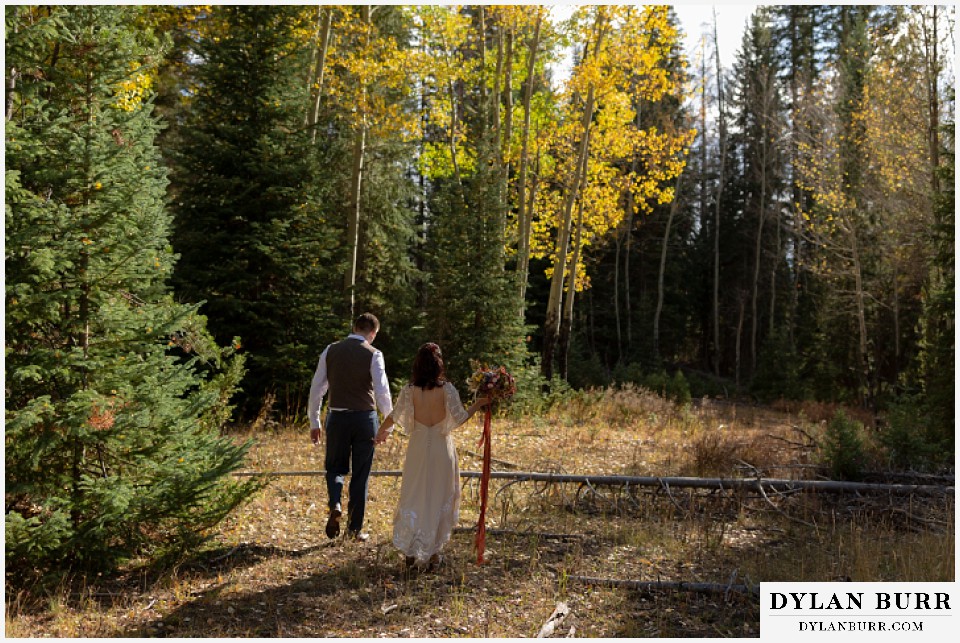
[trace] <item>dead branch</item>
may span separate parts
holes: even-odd
[[[758,485],[758,488],[763,498],[772,509],[785,518],[811,528],[816,529],[816,525],[791,516],[775,505],[770,499],[764,490],[762,485]]]
[[[673,496],[668,483],[661,480],[660,485],[666,492],[670,500],[674,505],[681,513],[682,515],[686,516],[689,512],[680,505]]]
[[[794,431],[799,433],[808,439],[808,446],[812,447],[817,445],[818,441],[801,427],[797,425],[792,425],[791,427]]]
[[[647,581],[598,578],[575,575],[568,575],[568,580],[594,586],[634,589],[640,591],[659,591],[666,590],[685,591],[701,593],[722,593],[727,594],[734,592],[757,595],[759,594],[759,588],[755,586],[721,584],[723,583],[696,583],[681,581],[674,582],[664,581]]]
[[[522,537],[535,536],[540,539],[547,540],[558,540],[563,541],[578,540],[582,540],[586,537],[582,534],[542,533],[544,532],[525,531],[506,529],[488,529],[486,531],[486,535],[491,536],[518,536]],[[477,529],[474,527],[455,527],[452,533],[474,533]]]
[[[776,440],[780,441],[799,449],[805,449],[812,448],[814,445],[802,443],[784,438],[784,437],[772,434],[766,434],[766,437]]]
[[[519,469],[519,465],[495,458],[491,457],[491,462],[498,464],[509,469]],[[466,454],[481,460],[483,459],[483,454],[478,454],[469,450],[460,450],[460,453]]]
[[[868,483],[828,480],[801,480],[766,478],[718,478],[563,474],[518,471],[514,472],[493,471],[490,478],[562,483],[566,482],[587,483],[593,486],[618,486],[628,484],[639,486],[730,490],[735,489],[757,490],[761,486],[770,491],[793,491],[800,490],[827,493],[886,493],[898,495],[924,495],[929,496],[950,495],[954,494],[954,486]],[[325,471],[277,471],[273,472],[236,472],[232,474],[239,477],[262,476],[325,476]],[[402,476],[402,471],[386,470],[382,471],[371,471],[370,476]],[[481,471],[460,471],[461,478],[481,478]]]

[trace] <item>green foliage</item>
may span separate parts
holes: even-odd
[[[554,408],[566,402],[575,391],[568,383],[556,375],[549,381],[544,378],[541,371],[538,357],[534,356],[525,364],[511,371],[515,378],[517,387],[517,392],[506,408],[507,412],[514,417],[531,416],[542,416]]]
[[[665,371],[661,371],[647,375],[643,379],[640,383],[643,387],[648,389],[656,393],[662,397],[670,400],[679,405],[685,405],[691,403],[691,395],[690,388],[682,372],[679,369],[675,371],[673,376],[669,376]]]
[[[249,446],[219,436],[218,431],[243,370],[243,360],[212,342],[195,307],[175,303],[165,284],[174,262],[168,239],[170,219],[164,208],[166,173],[154,140],[160,127],[149,103],[149,66],[159,55],[153,36],[132,26],[139,7],[91,6],[36,8],[7,6],[6,59],[20,73],[6,130],[5,277],[6,314],[5,393],[6,560],[8,572],[64,566],[108,569],[129,555],[182,549],[196,543],[231,510],[258,488],[259,482],[235,483],[229,474],[240,467]]]
[[[459,385],[469,376],[469,360],[504,366],[513,373],[527,364],[526,329],[519,314],[520,305],[512,273],[505,270],[504,233],[506,215],[499,197],[499,179],[491,164],[485,161],[478,164],[478,172],[459,184],[453,181],[438,181],[432,196],[430,210],[434,216],[427,244],[427,265],[432,277],[427,289],[427,328],[433,338],[443,349],[451,379]],[[489,142],[480,146],[482,159],[488,158],[495,150]]]
[[[863,435],[863,428],[861,424],[848,418],[842,410],[838,410],[833,417],[827,424],[821,448],[824,462],[829,468],[834,479],[849,480],[856,480],[861,477],[867,458],[866,444]]]
[[[576,341],[576,337],[571,343],[570,352],[568,359],[568,371],[567,380],[573,389],[583,389],[606,386],[610,384],[610,376],[602,363],[598,354],[586,347],[582,341]]]
[[[618,365],[613,374],[614,381],[619,384],[630,383],[641,385],[648,374],[644,370],[642,366],[639,362],[630,362],[630,363]]]
[[[685,405],[690,403],[692,398],[690,385],[681,370],[677,369],[671,377],[664,369],[651,373],[644,371],[640,364],[635,362],[625,365],[621,365],[614,371],[614,380],[618,385],[629,384],[635,384],[655,393],[661,397],[669,400],[679,405]]]
[[[799,359],[787,333],[782,328],[778,328],[764,343],[761,349],[756,372],[751,381],[750,391],[762,402],[768,403],[777,399],[797,399],[801,397],[799,377]]]
[[[929,282],[923,294],[923,310],[920,321],[920,332],[917,374],[924,397],[922,411],[927,431],[927,441],[941,444],[946,454],[952,455],[955,450],[955,209],[955,156],[953,145],[955,140],[954,125],[951,121],[945,124],[942,134],[945,145],[941,152],[944,161],[939,170],[941,190],[935,197],[934,218],[935,224],[930,231],[930,241],[935,253],[929,273]]]
[[[692,371],[687,373],[686,377],[691,393],[692,398],[712,397],[713,398],[724,398],[728,396],[734,385],[721,379],[716,378],[709,374]]]
[[[333,313],[340,289],[335,259],[340,240],[340,213],[329,191],[333,187],[318,181],[320,173],[302,124],[307,95],[301,77],[309,62],[308,53],[296,36],[301,8],[293,6],[218,6],[203,17],[205,24],[194,50],[199,59],[195,69],[196,86],[178,129],[179,145],[175,154],[176,210],[174,248],[180,255],[173,285],[188,300],[201,301],[213,334],[220,343],[239,335],[250,369],[243,383],[244,413],[256,412],[265,393],[274,391],[280,401],[301,397],[323,345],[337,337],[345,321]]]
[[[905,396],[890,406],[887,415],[887,425],[879,435],[879,441],[886,451],[891,464],[897,468],[916,470],[932,469],[939,465],[952,462],[953,450],[946,447],[931,425],[935,420],[924,413],[926,403],[918,396]]]

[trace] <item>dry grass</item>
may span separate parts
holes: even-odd
[[[573,575],[642,580],[677,580],[714,583],[789,580],[926,581],[954,580],[953,498],[902,504],[862,498],[795,496],[774,498],[775,507],[761,498],[657,489],[619,489],[492,480],[487,528],[511,532],[487,536],[487,564],[476,566],[471,532],[456,533],[446,552],[445,564],[436,572],[408,572],[390,541],[392,514],[400,489],[397,477],[372,477],[367,525],[372,539],[366,544],[327,540],[323,533],[325,493],[321,477],[282,477],[224,523],[204,552],[172,569],[152,570],[132,566],[113,578],[66,578],[58,587],[41,591],[7,586],[5,631],[9,636],[400,637],[533,637],[561,599],[572,609],[557,633],[589,637],[748,637],[759,634],[759,607],[754,599],[671,592],[653,593],[589,587],[570,580]],[[816,438],[817,426],[785,413],[731,406],[678,409],[641,390],[595,392],[578,397],[550,417],[494,421],[494,468],[577,473],[736,476],[748,475],[807,476],[816,453],[794,426]],[[320,470],[323,459],[304,430],[261,431],[249,457],[251,470]],[[462,470],[478,470],[478,426],[472,422],[457,432]],[[398,434],[376,453],[375,470],[400,469],[405,439]],[[477,481],[466,480],[460,526],[471,529],[477,518]]]

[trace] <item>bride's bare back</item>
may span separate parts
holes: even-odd
[[[446,414],[445,396],[442,386],[428,390],[415,386],[412,389],[413,394],[414,420],[425,426],[432,426],[438,424],[445,418]]]

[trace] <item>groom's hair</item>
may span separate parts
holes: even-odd
[[[379,330],[380,324],[376,316],[370,313],[363,313],[356,318],[352,329],[361,333],[367,333]]]
[[[431,342],[423,345],[419,348],[413,363],[411,380],[413,385],[428,390],[439,387],[445,383],[445,370],[441,351],[438,345]]]

